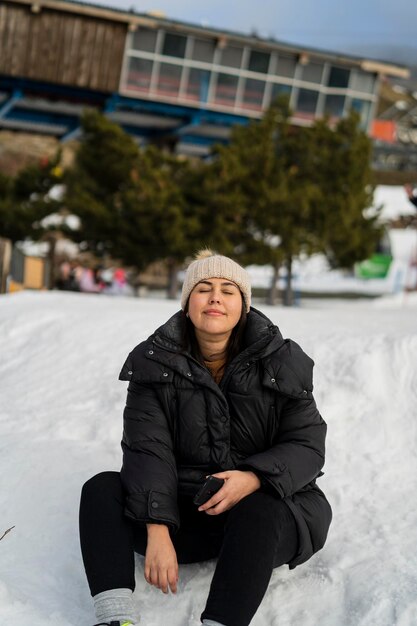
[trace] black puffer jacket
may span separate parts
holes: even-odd
[[[227,367],[220,385],[216,384],[207,369],[181,350],[182,312],[177,313],[148,339],[137,346],[129,355],[121,371],[120,380],[130,380],[124,417],[122,481],[127,492],[126,513],[131,518],[145,522],[165,522],[175,531],[179,524],[177,493],[194,495],[208,473],[233,469],[250,469],[259,475],[266,487],[287,503],[296,518],[299,532],[299,552],[289,567],[301,564],[324,545],[331,518],[331,509],[321,490],[314,484],[324,463],[326,426],[317,409],[312,394],[312,375],[313,361],[292,340],[284,340],[277,327],[260,312],[252,308],[248,315],[245,333],[245,348]]]

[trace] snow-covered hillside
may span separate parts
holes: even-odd
[[[127,385],[117,380],[120,368],[129,350],[178,309],[178,303],[158,300],[125,299],[65,293],[23,293],[0,297],[0,450],[0,537],[11,525],[16,527],[0,541],[0,623],[33,626],[91,626],[94,618],[80,555],[77,524],[79,495],[83,482],[98,471],[120,468],[121,417]],[[417,616],[417,301],[411,295],[387,301],[325,304],[291,310],[259,306],[279,325],[284,335],[296,339],[315,360],[315,397],[328,425],[328,451],[324,477],[319,481],[333,505],[334,519],[326,548],[307,563],[290,572],[286,567],[275,571],[266,598],[253,622],[254,626],[416,626]],[[142,560],[138,558],[136,600],[144,626],[198,626],[214,563],[181,567],[178,596],[165,596],[144,582]]]

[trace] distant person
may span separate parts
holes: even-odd
[[[407,183],[404,187],[406,191],[408,198],[412,204],[416,207],[417,207],[417,192],[416,188],[412,185]]]
[[[113,274],[113,291],[115,295],[124,295],[126,292],[127,283],[125,270],[122,268],[116,268]]]
[[[103,268],[101,265],[97,266],[93,269],[93,278],[98,292],[100,293],[104,290],[106,286],[102,276]]]
[[[100,286],[96,282],[94,273],[92,269],[84,267],[82,270],[79,282],[80,291],[87,293],[98,293],[100,290]]]
[[[101,280],[104,284],[104,290],[111,288],[113,279],[113,275],[114,269],[112,268],[103,268],[101,271]]]
[[[68,261],[64,261],[59,265],[58,276],[56,282],[56,288],[60,290],[67,290],[70,288],[71,274],[71,266]]]
[[[312,361],[294,341],[283,338],[278,328],[262,313],[251,307],[251,290],[248,272],[231,259],[205,250],[188,266],[182,290],[181,309],[129,354],[119,378],[130,381],[124,417],[122,472],[103,472],[90,479],[83,487],[80,508],[80,537],[85,568],[99,625],[119,626],[139,623],[131,597],[135,586],[134,551],[144,556],[144,575],[147,582],[165,593],[176,593],[179,576],[178,564],[218,559],[201,622],[210,626],[248,626],[267,591],[273,569],[287,563],[291,569],[308,560],[325,542],[331,518],[331,507],[316,483],[324,463],[326,426],[312,396]],[[203,485],[199,506],[192,501]],[[216,492],[211,483],[221,487]]]
[[[81,276],[80,271],[81,269],[76,262],[72,261],[70,262],[64,261],[60,264],[59,268],[58,279],[57,277],[56,285],[57,289],[61,290],[74,291],[79,291],[80,289],[79,281]]]
[[[80,290],[80,281],[82,276],[83,270],[82,266],[77,263],[74,260],[71,264],[70,281],[69,286],[69,290],[79,292]]]

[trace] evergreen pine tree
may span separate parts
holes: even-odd
[[[370,166],[371,142],[359,125],[359,118],[353,113],[332,128],[327,120],[318,121],[311,128],[293,127],[290,123],[291,112],[285,99],[280,99],[271,106],[260,121],[235,129],[230,144],[217,149],[217,160],[213,166],[214,178],[211,201],[215,200],[231,225],[230,239],[235,254],[240,252],[243,263],[271,264],[274,270],[268,302],[274,302],[276,283],[281,265],[286,267],[287,284],[284,294],[284,304],[292,304],[293,296],[291,280],[293,260],[302,253],[324,252],[334,267],[348,267],[371,254],[380,236],[380,231],[376,223],[377,216],[367,217],[365,210],[372,202],[372,178]]]

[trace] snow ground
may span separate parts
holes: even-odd
[[[0,623],[39,626],[91,626],[94,618],[80,555],[77,524],[79,493],[83,482],[99,471],[120,469],[121,417],[127,386],[116,379],[127,353],[179,308],[176,302],[63,293],[28,293],[0,296],[1,393],[0,414],[0,537],[5,529],[16,526],[0,543]],[[290,571],[285,567],[275,571],[266,597],[252,624],[256,626],[413,626],[417,624],[417,345],[417,295],[411,294],[370,302],[328,302],[291,310],[259,306],[279,325],[284,335],[296,339],[315,360],[315,397],[329,427],[325,476],[319,481],[333,505],[334,519],[326,547],[306,564]],[[213,570],[213,562],[181,567],[179,594],[167,596],[144,583],[142,559],[138,559],[135,601],[145,626],[197,626]]]

